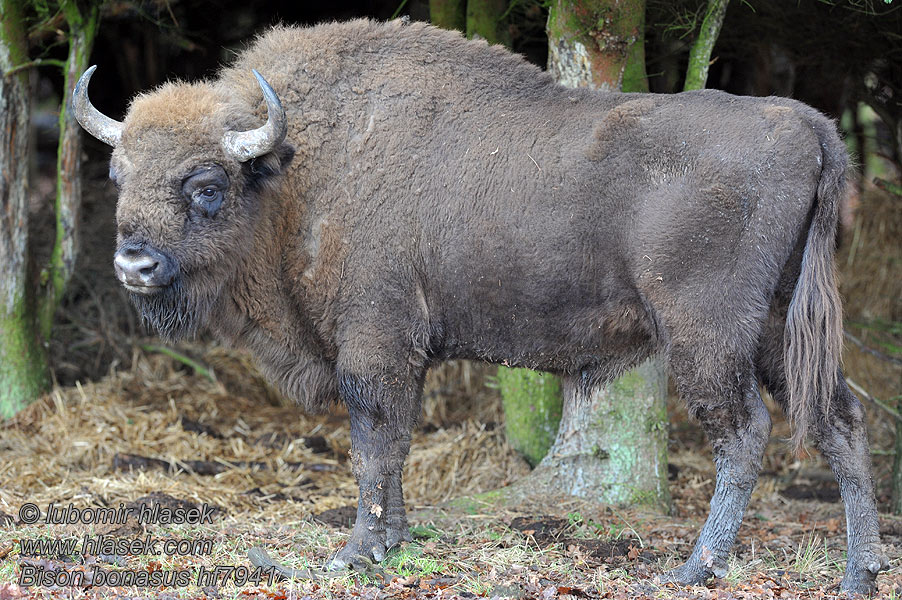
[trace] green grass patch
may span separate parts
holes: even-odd
[[[386,570],[397,574],[402,577],[416,576],[421,577],[427,577],[435,573],[440,573],[449,571],[449,565],[443,565],[434,557],[425,555],[423,546],[417,543],[409,543],[390,552],[382,564]]]

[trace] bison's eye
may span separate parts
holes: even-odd
[[[213,217],[218,211],[223,203],[229,184],[228,176],[220,166],[216,165],[199,167],[185,178],[183,182],[183,192],[190,202],[194,212],[206,217]]]
[[[213,216],[218,210],[222,203],[223,197],[222,191],[218,188],[214,186],[206,186],[195,190],[192,194],[192,200],[199,210],[207,216]]]

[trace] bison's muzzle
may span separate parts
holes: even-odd
[[[123,244],[115,254],[114,263],[114,269],[117,277],[129,291],[144,294],[153,294],[170,285],[174,279],[177,273],[175,262],[164,253],[147,244]]]

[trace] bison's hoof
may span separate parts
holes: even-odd
[[[364,535],[358,536],[355,530],[345,546],[336,553],[326,566],[327,570],[333,571],[351,568],[359,572],[372,571],[375,562],[380,562],[385,558],[386,546],[378,536],[369,532]]]
[[[674,583],[685,586],[694,585],[702,585],[715,574],[707,569],[693,565],[688,562],[680,566],[657,577],[658,581],[662,583]]]
[[[845,592],[870,596],[876,593],[876,577],[879,572],[888,569],[889,565],[888,558],[880,552],[864,551],[851,558],[847,564],[846,571],[842,581],[841,588]]]

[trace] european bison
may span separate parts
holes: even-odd
[[[654,352],[665,351],[678,390],[713,444],[718,475],[709,517],[687,562],[665,576],[688,585],[722,572],[758,474],[772,422],[758,392],[763,383],[793,421],[796,444],[810,435],[835,472],[846,507],[849,556],[842,588],[857,592],[874,591],[876,574],[888,565],[881,551],[863,410],[840,373],[841,309],[834,274],[834,241],[848,160],[833,123],[808,106],[783,98],[746,98],[709,90],[672,95],[604,93],[567,89],[507,50],[423,24],[359,20],[305,28],[276,27],[261,37],[212,81],[167,84],[134,100],[121,124],[100,114],[88,101],[89,69],[78,84],[74,106],[83,128],[113,147],[110,174],[118,188],[116,273],[147,322],[170,340],[207,328],[221,340],[252,350],[268,377],[307,409],[322,410],[340,400],[350,413],[353,472],[360,487],[358,518],[349,541],[331,560],[331,568],[384,557],[387,549],[409,538],[400,473],[419,411],[426,368],[450,358],[478,359],[555,372],[584,389],[607,381]]]

